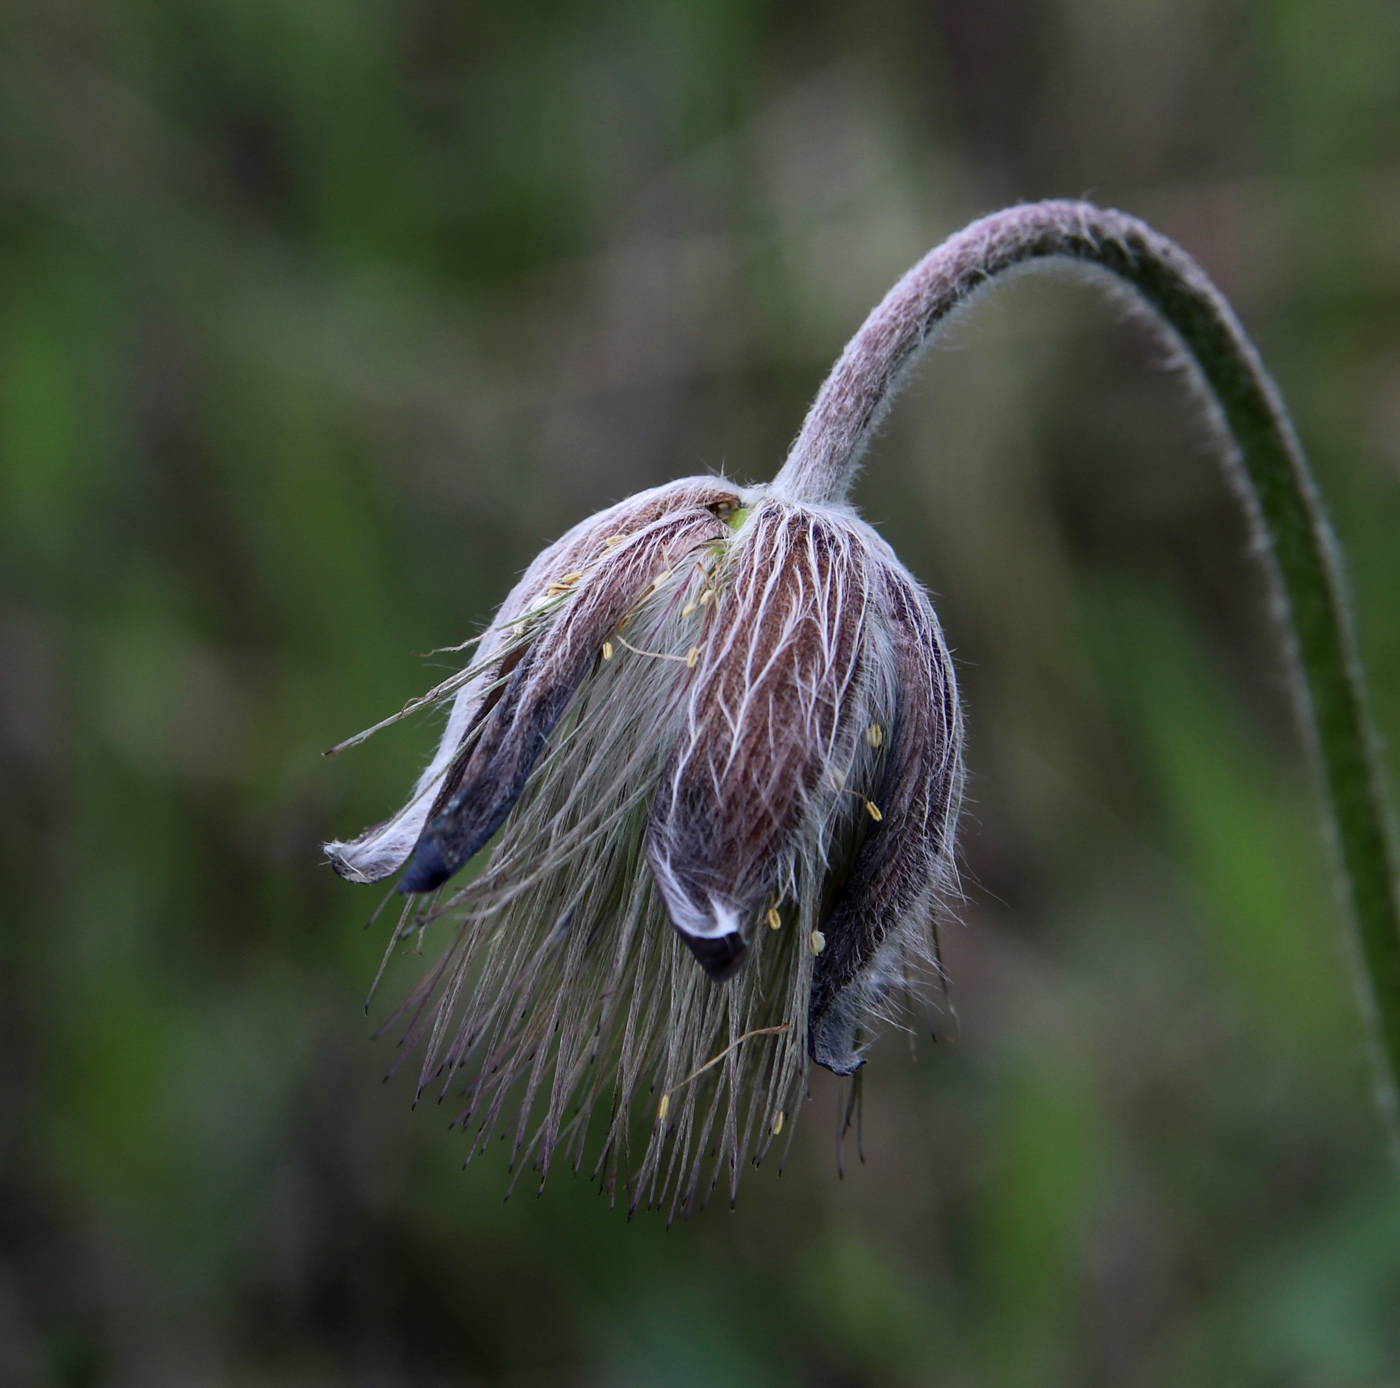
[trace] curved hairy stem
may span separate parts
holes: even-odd
[[[874,310],[840,357],[813,405],[773,488],[782,496],[799,501],[840,501],[902,376],[949,315],[1003,273],[1050,260],[1073,261],[1130,285],[1174,334],[1205,385],[1229,440],[1228,469],[1270,573],[1290,662],[1299,717],[1322,772],[1339,875],[1355,930],[1362,1005],[1375,1043],[1381,1107],[1398,1157],[1395,1091],[1400,1077],[1400,885],[1393,825],[1337,548],[1309,468],[1280,397],[1232,310],[1204,273],[1181,249],[1129,215],[1079,202],[1046,202],[1003,211],[970,225],[920,261]]]

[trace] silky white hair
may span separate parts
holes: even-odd
[[[930,927],[934,902],[952,885],[952,826],[961,785],[961,734],[951,662],[924,594],[880,539],[845,506],[805,507],[717,479],[693,479],[643,494],[578,526],[533,564],[479,643],[475,660],[426,698],[455,698],[441,745],[403,811],[356,840],[326,846],[339,872],[360,882],[387,875],[413,856],[451,874],[494,833],[489,859],[465,884],[409,898],[389,946],[446,929],[449,940],[390,1019],[405,1053],[422,1047],[419,1090],[459,1096],[456,1121],[473,1132],[472,1154],[482,1151],[513,1107],[512,1164],[544,1174],[561,1151],[576,1173],[596,1143],[591,1173],[627,1200],[687,1212],[727,1174],[732,1199],[744,1161],[762,1158],[802,1100],[809,1058],[849,1074],[875,1021],[898,1015],[909,982],[938,968]],[[931,745],[901,747],[903,727]]]

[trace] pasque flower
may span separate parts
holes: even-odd
[[[659,1197],[671,1183],[684,1206],[696,1195],[707,1150],[717,1153],[710,1178],[766,1147],[800,1099],[808,1056],[842,1075],[857,1069],[868,1028],[931,955],[931,909],[950,885],[961,772],[961,727],[952,662],[926,594],[877,534],[844,506],[799,504],[772,491],[701,477],[650,490],[577,526],[534,562],[482,639],[472,665],[429,697],[456,695],[439,750],[402,811],[352,842],[327,845],[332,864],[351,881],[377,881],[407,864],[399,890],[433,902],[407,914],[400,936],[445,916],[458,923],[454,940],[407,1003],[410,1043],[427,1033],[425,1079],[438,1074],[449,1088],[466,1068],[467,1111],[490,1131],[519,1079],[517,1146],[545,1169],[565,1137],[578,1163],[595,1097],[611,1089],[603,1152],[613,1181],[629,1140],[629,1111],[644,1090],[659,1110],[631,1197]],[[450,895],[439,891],[499,833],[485,869]]]
[[[536,559],[481,639],[468,667],[407,709],[453,699],[444,737],[406,806],[381,826],[326,851],[343,877],[370,883],[400,870],[407,902],[389,947],[442,921],[452,935],[401,1008],[406,1048],[424,1044],[422,1081],[465,1093],[461,1117],[484,1143],[513,1102],[515,1157],[545,1172],[561,1145],[577,1170],[593,1135],[607,1187],[628,1172],[628,1198],[688,1206],[728,1168],[732,1190],[746,1154],[763,1155],[801,1098],[809,1059],[842,1075],[856,1070],[872,1027],[937,960],[931,913],[953,887],[954,833],[962,782],[961,725],[952,662],[924,590],[844,500],[864,450],[907,370],[947,318],[1003,273],[1064,261],[1125,286],[1180,352],[1229,444],[1223,455],[1273,586],[1301,716],[1325,790],[1390,1130],[1400,1153],[1395,1084],[1400,1071],[1400,871],[1389,805],[1335,541],[1283,403],[1228,304],[1185,252],[1129,216],[1082,203],[1045,201],[975,221],[917,263],[877,306],[835,364],[773,485],[744,489],[719,478],[688,479],[646,492],[581,523]],[[645,1095],[652,1116],[640,1161],[631,1162],[632,1115]]]

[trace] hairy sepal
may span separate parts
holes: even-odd
[[[420,838],[399,890],[412,894],[433,890],[462,867],[497,832],[517,800],[547,738],[597,659],[603,646],[638,603],[695,550],[713,544],[727,532],[723,522],[706,506],[692,505],[653,521],[605,551],[578,579],[557,613],[525,652],[497,704],[483,717],[476,739],[449,776]]]
[[[520,646],[514,628],[547,595],[551,584],[582,570],[608,552],[610,539],[632,536],[669,514],[738,504],[732,488],[717,478],[690,478],[644,491],[581,522],[537,556],[507,597],[476,645],[475,659],[457,678],[440,686],[453,701],[444,731],[431,761],[420,776],[406,804],[391,817],[351,840],[327,842],[323,847],[334,870],[347,881],[366,884],[382,880],[402,867],[414,850],[430,817],[441,808],[443,785],[460,766],[463,747],[498,688],[503,654]]]
[[[844,519],[768,500],[757,506],[735,541],[706,628],[696,677],[689,692],[684,732],[653,802],[647,839],[647,859],[672,923],[704,969],[716,980],[728,979],[744,961],[747,931],[756,914],[795,881],[798,832],[819,799],[828,805],[837,791],[837,772],[845,766],[866,615],[866,580],[863,554]]]
[[[649,810],[671,751],[682,739],[693,668],[685,662],[701,627],[699,600],[719,555],[707,549],[642,600],[607,660],[597,661],[557,725],[481,870],[448,895],[411,898],[386,954],[391,967],[411,967],[399,945],[424,940],[446,925],[451,938],[397,1014],[405,1054],[422,1045],[421,1083],[444,1095],[464,1090],[456,1111],[481,1152],[512,1111],[514,1170],[542,1178],[560,1150],[578,1171],[586,1145],[602,1144],[595,1171],[610,1196],[625,1173],[627,1205],[668,1203],[673,1213],[693,1209],[726,1176],[732,1193],[749,1161],[788,1141],[808,1066],[805,1025],[813,957],[807,942],[818,923],[819,880],[784,905],[784,928],[757,932],[740,972],[722,987],[707,977],[670,923],[643,854]]]
[[[874,581],[876,633],[892,680],[894,707],[883,774],[873,796],[882,817],[867,827],[854,863],[823,924],[824,947],[814,970],[808,1017],[808,1046],[813,1060],[838,1074],[850,1074],[863,1063],[859,1048],[860,1028],[894,983],[903,982],[903,945],[917,944],[937,900],[950,886],[954,871],[954,834],[962,788],[962,729],[953,664],[932,607],[919,585],[889,552]]]

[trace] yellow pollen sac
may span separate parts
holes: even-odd
[[[657,1115],[657,1124],[664,1124],[666,1120],[669,1108],[670,1095],[667,1093],[662,1096],[658,1106]]]
[[[810,944],[811,950],[814,956],[821,954],[826,946],[826,939],[823,933],[819,930],[812,930],[810,938]]]
[[[692,647],[687,654],[685,662],[688,669],[694,669],[699,660],[701,652],[699,647]]]
[[[658,591],[671,576],[672,570],[668,569],[658,574],[653,581],[653,591]]]
[[[602,648],[602,652],[604,660],[611,660],[614,653],[613,644],[609,641],[605,641]]]
[[[688,617],[694,613],[697,608],[697,604],[693,602],[683,607],[681,615],[684,617]]]
[[[865,806],[867,812],[873,821],[877,822],[881,822],[883,818],[882,813],[874,802],[867,800]]]
[[[608,537],[604,540],[604,545],[608,548],[612,548],[623,542],[627,537],[622,534],[615,534]]]
[[[776,930],[780,928],[782,923],[780,914],[776,906],[769,908],[766,914],[766,922],[770,928]]]
[[[706,589],[700,596],[699,600],[700,606],[705,607],[714,599],[714,591],[711,589]]]
[[[883,730],[879,724],[872,724],[868,729],[866,735],[867,740],[870,746],[877,749],[883,745]]]
[[[775,1137],[781,1133],[784,1124],[785,1116],[785,1111],[780,1111],[772,1127],[772,1135]]]

